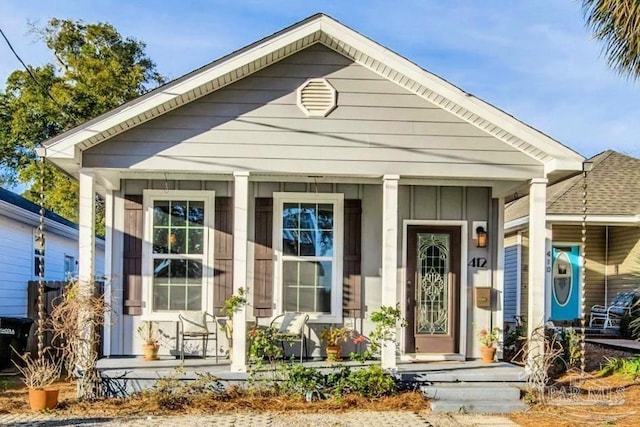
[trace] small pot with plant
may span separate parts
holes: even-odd
[[[496,353],[496,348],[495,346],[499,338],[500,328],[496,327],[488,331],[485,327],[479,331],[477,335],[481,344],[482,345],[480,349],[482,358],[481,360],[486,363],[490,363],[494,362],[495,357]]]
[[[29,402],[32,410],[54,409],[58,402],[59,388],[52,386],[61,377],[61,362],[56,362],[53,358],[45,356],[42,352],[40,357],[33,359],[28,353],[24,355],[19,355],[22,362],[14,363],[22,375],[24,384],[29,389]]]
[[[137,329],[139,336],[144,340],[143,349],[145,361],[149,361],[158,360],[159,340],[162,335],[162,330],[159,329],[156,322],[148,321],[143,321]]]
[[[331,327],[326,327],[321,331],[320,336],[321,340],[326,343],[326,355],[327,361],[341,361],[341,343],[346,341],[348,337],[348,333],[346,327],[339,327],[329,326]]]

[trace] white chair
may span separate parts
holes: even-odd
[[[210,331],[207,324],[207,318],[210,317],[213,323],[217,325],[215,316],[209,314],[201,311],[180,311],[179,316],[180,359],[184,361],[184,355],[185,341],[190,340],[202,340],[203,358],[206,358],[206,354],[209,338],[212,336],[215,342],[216,364],[218,361],[218,343],[216,330]]]
[[[270,326],[278,329],[278,333],[276,338],[281,344],[284,356],[285,352],[284,342],[290,343],[300,342],[300,361],[302,364],[303,358],[303,353],[305,358],[308,358],[307,349],[307,339],[305,333],[306,326],[309,319],[309,315],[305,313],[295,312],[286,312],[278,316],[277,316],[271,321]]]
[[[614,299],[608,307],[601,305],[595,305],[591,307],[589,327],[593,327],[595,322],[602,320],[602,328],[619,328],[620,321],[625,314],[630,314],[634,306],[634,301],[636,296],[636,292],[621,292],[616,295]]]

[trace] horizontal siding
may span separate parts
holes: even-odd
[[[175,170],[202,170],[225,173],[240,169],[259,172],[296,173],[344,173],[346,167],[353,174],[376,174],[393,173],[438,176],[501,177],[522,176],[539,171],[541,166],[526,155],[392,82],[324,47],[314,46],[222,89],[104,142],[83,153],[83,166]],[[310,77],[325,77],[338,91],[338,106],[327,118],[308,118],[296,105],[296,89]],[[463,171],[451,168],[451,164],[465,164]]]
[[[528,315],[528,296],[529,291],[528,288],[529,284],[528,279],[529,251],[529,243],[528,232],[524,232],[522,238],[521,257],[522,261],[520,265],[521,265],[521,314],[526,318]]]
[[[629,290],[640,288],[640,227],[609,227],[609,244],[608,269],[608,283],[607,302],[611,302],[617,293]]]
[[[518,261],[517,257],[518,253],[518,245],[512,245],[505,248],[504,277],[504,320],[507,322],[513,322],[517,312],[517,289],[518,285],[517,281],[518,271]]]
[[[586,309],[585,314],[588,315],[590,309],[594,304],[604,304],[605,286],[605,238],[604,227],[591,226],[587,228],[586,253],[586,268],[585,305]],[[566,226],[568,225],[553,225],[553,243],[568,243],[581,244],[582,228],[578,225]]]
[[[36,278],[34,274],[34,250],[33,245],[34,227],[4,216],[0,215],[0,315],[27,316],[27,282]],[[64,280],[64,255],[70,255],[78,260],[78,240],[66,238],[60,235],[48,232],[45,227],[46,244],[45,249],[45,280]],[[104,250],[98,249],[96,255],[96,273],[100,275],[104,274]]]

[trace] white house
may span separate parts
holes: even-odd
[[[532,194],[529,225],[531,249],[530,282],[544,284],[545,185],[580,170],[584,159],[565,146],[321,13],[228,55],[47,142],[39,153],[80,180],[80,278],[91,277],[95,268],[92,194],[98,190],[106,199],[106,268],[112,301],[118,312],[116,323],[107,327],[106,355],[140,354],[134,328],[143,319],[160,321],[166,331],[174,331],[179,310],[203,310],[216,313],[233,290],[248,286],[251,305],[235,316],[232,370],[245,370],[246,321],[264,322],[282,311],[302,311],[310,313],[313,343],[322,324],[342,324],[369,332],[368,314],[382,305],[399,306],[410,325],[400,334],[398,355],[388,346],[382,356],[383,367],[393,367],[399,358],[463,360],[480,356],[475,333],[482,328],[502,325],[503,214],[505,197],[515,192]],[[530,286],[530,318],[542,320],[544,300],[541,288]]]
[[[41,256],[38,252],[39,247],[36,239],[39,222],[39,206],[13,192],[0,188],[0,316],[9,316],[26,317],[28,312],[27,299],[27,282],[38,279],[38,266]],[[50,211],[45,211],[45,218],[44,277],[48,281],[63,281],[70,274],[75,275],[78,271],[79,250],[78,245],[78,225],[59,216]],[[104,240],[96,239],[96,274],[103,274],[104,258]]]

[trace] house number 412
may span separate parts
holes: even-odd
[[[475,268],[486,268],[487,264],[487,258],[483,257],[475,257],[471,259],[471,261],[467,265]]]

